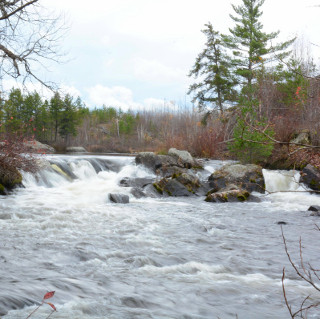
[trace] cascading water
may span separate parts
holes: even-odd
[[[290,266],[284,251],[278,221],[286,221],[284,231],[294,259],[299,256],[299,235],[305,240],[304,256],[315,268],[319,267],[319,245],[309,248],[308,243],[314,244],[314,225],[318,217],[310,217],[307,209],[310,204],[320,204],[319,197],[301,191],[301,186],[296,183],[297,173],[289,171],[290,176],[283,176],[284,172],[264,171],[267,189],[271,194],[259,195],[262,202],[212,204],[205,202],[203,197],[178,198],[135,197],[131,194],[132,187],[122,187],[119,182],[125,178],[158,178],[151,172],[134,164],[134,157],[90,156],[47,156],[42,170],[35,175],[25,173],[23,183],[25,188],[18,189],[11,195],[0,199],[0,315],[3,319],[26,318],[47,291],[57,291],[52,301],[59,310],[51,318],[112,319],[143,318],[235,318],[237,313],[239,318],[285,318],[289,316],[283,301],[281,283],[282,267],[287,267],[287,292],[291,302],[296,305],[313,291],[298,278]],[[113,204],[108,198],[108,193],[123,193],[130,197],[130,204]],[[209,161],[199,176],[204,179],[223,162]],[[50,310],[43,305],[32,318],[46,318]]]

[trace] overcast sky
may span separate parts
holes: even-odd
[[[188,87],[192,81],[187,75],[194,62],[197,55],[202,50],[205,39],[200,30],[209,20],[218,31],[225,32],[234,25],[228,14],[233,13],[231,3],[239,5],[242,0],[93,0],[89,1],[71,0],[41,0],[42,5],[55,11],[64,13],[70,26],[62,44],[62,50],[68,52],[68,63],[51,68],[51,73],[47,75],[48,79],[54,80],[75,96],[79,95],[89,107],[105,105],[121,106],[125,110],[129,108],[154,107],[173,101],[179,104],[184,104]],[[301,34],[309,41],[320,46],[320,7],[314,7],[320,4],[320,0],[266,0],[262,8],[263,14],[261,20],[267,32],[280,30],[282,40]],[[313,45],[315,55],[319,54],[319,49]]]

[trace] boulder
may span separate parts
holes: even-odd
[[[309,207],[308,210],[308,211],[319,212],[320,212],[320,206],[316,205],[313,205]]]
[[[209,192],[206,197],[205,201],[210,202],[220,203],[227,202],[243,202],[249,199],[250,193],[246,190],[239,188],[235,185],[232,185],[232,184],[227,187],[217,192]]]
[[[55,149],[53,147],[46,144],[40,143],[39,141],[33,140],[32,141],[28,141],[24,142],[25,146],[36,152],[41,153],[55,153]]]
[[[302,183],[303,183],[308,187],[313,190],[319,191],[320,189],[320,170],[310,164],[309,164],[302,170],[301,175],[299,182]]]
[[[121,179],[119,183],[120,186],[125,187],[131,187],[142,188],[149,184],[152,184],[154,180],[153,178],[132,178],[126,177],[122,179]]]
[[[172,175],[175,180],[176,178],[176,180],[187,188],[189,192],[195,193],[198,189],[200,186],[200,181],[198,177],[190,172],[186,173],[187,172],[182,172],[184,173]]]
[[[109,195],[109,199],[111,202],[118,203],[126,204],[129,203],[129,196],[125,194],[119,193],[110,193]]]
[[[167,195],[175,197],[184,196],[189,196],[193,195],[193,193],[185,187],[185,186],[175,179],[171,179],[163,178],[159,183],[155,183],[153,184],[155,188],[159,193],[163,195]]]
[[[175,173],[179,172],[181,173],[187,169],[194,167],[198,168],[202,168],[201,164],[196,161],[192,157],[189,152],[185,151],[179,151],[175,149],[170,149],[168,155],[158,155],[152,152],[141,152],[136,156],[135,161],[137,165],[143,165],[151,170],[156,173],[166,177],[172,176]]]
[[[137,165],[142,165],[150,169],[155,172],[162,167],[162,163],[160,157],[154,153],[152,152],[141,152],[135,157],[135,161]]]
[[[257,165],[251,164],[244,165],[240,164],[228,164],[211,174],[208,180],[213,193],[216,192],[227,187],[228,185],[232,184],[243,190],[245,190],[251,193],[251,192],[255,191],[260,193],[264,193],[265,189],[265,185],[262,171],[262,167]]]
[[[85,148],[81,146],[71,146],[73,147],[68,147],[66,148],[66,152],[73,153],[85,153],[87,152]]]
[[[193,158],[189,152],[188,151],[178,150],[175,148],[170,148],[168,152],[168,155],[173,157],[177,159],[178,163],[181,165],[178,165],[186,168],[190,168],[194,166],[195,166],[195,162]]]
[[[17,169],[10,169],[10,170],[3,167],[0,167],[0,194],[3,195],[7,194],[7,191],[12,189],[18,186],[21,186],[22,179],[22,175],[20,173]]]
[[[289,142],[292,143],[308,145],[310,144],[310,132],[306,130],[302,131],[292,140]]]

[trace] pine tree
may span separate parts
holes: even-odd
[[[60,125],[62,106],[63,108],[63,102],[61,98],[59,93],[55,93],[53,97],[50,99],[50,103],[49,107],[52,123],[52,127],[54,135],[54,142],[58,141],[57,140],[59,125]]]
[[[278,55],[283,58],[291,53],[285,51],[294,41],[294,39],[281,43],[274,45],[276,46],[271,45],[271,41],[277,38],[280,32],[265,33],[263,30],[263,26],[260,20],[263,12],[260,10],[265,0],[243,0],[243,4],[238,6],[232,5],[233,10],[235,11],[236,15],[229,15],[236,24],[234,27],[229,29],[231,36],[226,36],[225,40],[228,45],[233,51],[234,58],[233,62],[236,66],[236,73],[242,80],[242,87],[249,92],[249,98],[251,95],[252,86],[256,77],[255,70],[260,67],[261,63],[265,65]]]
[[[226,53],[226,43],[224,42],[224,38],[219,32],[214,30],[212,24],[208,23],[202,32],[206,35],[207,39],[205,48],[198,56],[194,65],[189,74],[189,76],[193,76],[196,78],[200,78],[200,82],[192,84],[189,89],[188,94],[194,93],[195,94],[192,101],[198,105],[199,109],[218,109],[221,114],[222,114],[225,108],[225,104],[229,104],[233,102],[236,96],[235,85],[237,84],[236,80],[231,71],[232,65],[230,56]]]
[[[63,101],[63,104],[61,114],[59,130],[59,135],[64,138],[66,145],[68,145],[71,136],[76,136],[77,132],[77,128],[76,127],[78,123],[78,120],[76,107],[71,96],[70,95],[66,95]]]
[[[273,131],[267,124],[266,120],[261,112],[261,102],[259,98],[258,90],[259,86],[258,79],[263,77],[263,73],[266,71],[268,63],[277,57],[283,58],[291,54],[285,50],[293,43],[294,39],[272,46],[270,42],[278,37],[280,31],[269,33],[265,33],[260,19],[262,15],[261,7],[265,0],[243,0],[242,5],[237,6],[232,5],[236,15],[229,15],[236,24],[234,27],[229,29],[231,35],[224,38],[225,42],[229,48],[233,50],[233,63],[235,66],[235,74],[239,79],[241,89],[238,102],[238,118],[237,123],[234,129],[234,141],[228,148],[244,161],[258,162],[271,155],[273,145],[265,135],[273,136]]]

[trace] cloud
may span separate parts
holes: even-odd
[[[92,104],[99,107],[103,105],[117,107],[119,107],[125,111],[129,109],[137,109],[142,108],[140,104],[133,101],[133,95],[132,90],[122,86],[117,86],[109,87],[98,84],[93,87],[88,88],[87,91],[89,95],[90,104]]]
[[[141,80],[153,82],[159,84],[161,83],[166,85],[169,83],[173,83],[179,81],[183,81],[186,76],[183,71],[177,68],[171,67],[156,60],[151,60],[140,58],[136,58],[134,61],[134,73],[135,77]]]
[[[148,98],[143,101],[144,108],[148,110],[163,110],[167,111],[168,110],[173,111],[176,107],[176,105],[174,101],[168,101],[164,99]]]
[[[176,109],[176,105],[174,101],[168,101],[165,99],[159,99],[151,97],[145,99],[140,103],[135,101],[133,96],[133,92],[128,88],[121,86],[117,86],[109,87],[98,84],[93,87],[88,88],[87,91],[89,95],[89,105],[99,107],[103,105],[107,106],[111,106],[116,108],[120,108],[124,111],[132,110],[136,111],[143,110],[171,110],[171,111]]]

